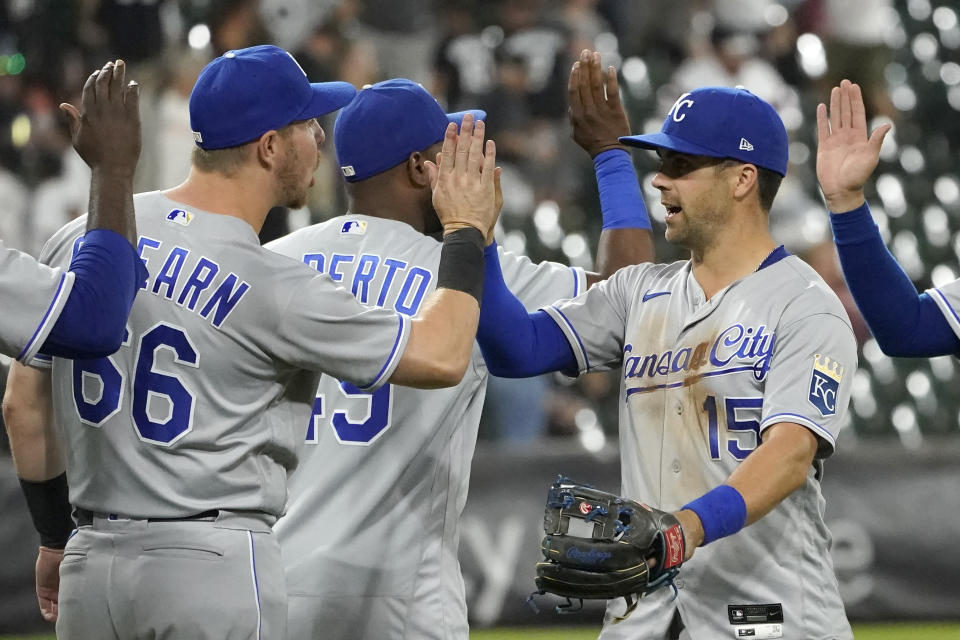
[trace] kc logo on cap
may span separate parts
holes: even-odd
[[[683,111],[684,109],[693,107],[695,101],[688,99],[689,93],[683,93],[674,104],[668,113],[668,117],[672,117],[675,122],[682,122],[686,115]]]

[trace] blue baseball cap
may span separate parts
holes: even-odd
[[[743,88],[705,87],[682,95],[670,109],[659,133],[620,137],[620,141],[627,145],[650,149],[666,149],[685,154],[734,159],[771,170],[785,177],[788,163],[788,136],[782,120],[771,105]]]
[[[448,123],[455,122],[459,126],[467,113],[473,114],[476,120],[485,120],[486,112],[479,110],[446,113],[433,96],[417,83],[408,79],[396,78],[377,83],[361,89],[351,103],[339,112],[334,127],[334,143],[342,175],[347,182],[361,181],[387,170],[405,161],[410,153],[423,150],[443,140]]]
[[[227,52],[206,65],[196,81],[189,100],[190,121],[196,144],[206,150],[222,149],[246,143],[258,138],[265,132],[282,128],[293,122],[321,116],[343,107],[357,94],[355,88],[347,82],[310,83],[304,71],[289,52],[272,45],[261,45]]]

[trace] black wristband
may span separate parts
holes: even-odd
[[[482,297],[484,276],[484,251],[485,237],[477,228],[469,227],[450,232],[444,236],[440,262],[438,268],[437,288],[446,288],[465,292],[476,298],[479,304]]]
[[[41,545],[55,549],[63,549],[75,526],[71,514],[72,509],[69,500],[66,472],[52,479],[40,482],[33,482],[18,478],[28,506],[34,526],[40,535]]]

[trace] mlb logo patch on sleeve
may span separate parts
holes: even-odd
[[[181,209],[173,209],[166,216],[166,220],[171,221],[182,226],[188,226],[195,216],[192,213]]]
[[[363,235],[366,231],[367,225],[367,221],[349,220],[344,222],[341,229],[341,234]]]
[[[836,414],[838,392],[844,369],[840,363],[826,355],[815,354],[808,399],[818,410],[823,417],[831,416]]]

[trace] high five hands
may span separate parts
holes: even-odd
[[[135,81],[126,81],[126,64],[121,60],[108,62],[88,77],[83,88],[80,108],[68,103],[61,104],[60,108],[68,117],[73,146],[86,163],[93,169],[105,169],[133,176],[140,153],[141,143],[140,121],[138,108],[139,98],[139,87]]]
[[[880,151],[884,138],[891,128],[890,124],[881,125],[868,136],[865,108],[860,86],[844,79],[839,86],[831,90],[829,111],[825,104],[819,104],[817,110],[817,176],[830,212],[840,213],[858,209],[864,202],[863,186],[878,164]]]
[[[573,140],[593,157],[604,151],[612,149],[627,149],[619,142],[618,137],[632,134],[628,120],[620,100],[617,74],[612,65],[603,71],[600,53],[584,49],[572,67],[568,84],[568,112],[573,131]]]
[[[437,155],[436,162],[426,162],[433,192],[433,205],[443,226],[445,233],[471,226],[481,231],[489,244],[492,240],[494,227],[502,205],[502,196],[500,184],[501,169],[496,166],[496,145],[491,139],[484,142],[485,126],[483,121],[474,121],[473,114],[466,114],[458,132],[456,123],[448,124],[441,152]]]

